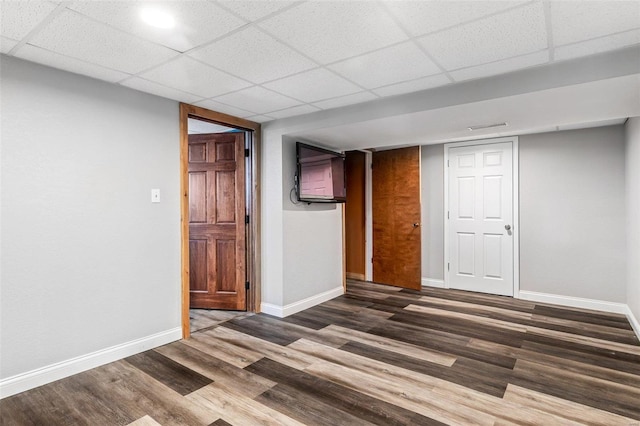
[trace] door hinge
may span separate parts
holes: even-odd
[[[447,160],[447,167],[450,167],[450,160]]]
[[[451,218],[450,217],[450,213],[451,212],[447,211],[447,219]]]
[[[250,155],[250,149],[246,148],[245,151],[245,157],[249,157]]]
[[[251,282],[247,281],[245,283],[245,289],[248,290],[250,289],[250,283]]]
[[[447,266],[447,270],[450,271],[450,263],[448,263]]]
[[[245,217],[245,224],[249,224],[250,222],[250,217],[251,216],[247,215]]]

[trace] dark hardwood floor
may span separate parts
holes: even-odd
[[[176,342],[1,400],[0,424],[5,425],[301,425],[511,425],[640,425],[640,345],[625,316],[549,305],[496,296],[441,289],[408,290],[349,280],[347,294],[284,319],[263,315],[220,315],[186,341]]]

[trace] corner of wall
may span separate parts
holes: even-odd
[[[638,322],[640,318],[640,218],[638,214],[640,208],[640,117],[632,117],[627,120],[625,127],[625,167],[626,223],[627,245],[627,281],[626,296],[630,314],[633,319],[632,324],[640,338],[640,326]]]
[[[639,341],[640,339],[640,322],[638,318],[635,315],[631,308],[627,306],[627,310],[626,315],[635,333],[638,338]]]
[[[324,292],[299,301],[282,306],[266,303],[262,303],[261,307],[262,309],[262,313],[272,315],[281,318],[289,316],[327,301],[344,294],[344,289],[342,285],[340,286]]]

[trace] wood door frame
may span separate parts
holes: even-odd
[[[443,265],[444,277],[444,288],[450,288],[450,282],[448,269],[450,244],[449,237],[449,222],[447,216],[449,209],[449,149],[458,147],[486,145],[509,142],[512,143],[512,172],[513,186],[512,185],[513,224],[513,298],[519,298],[519,291],[520,287],[519,276],[520,255],[519,254],[519,237],[520,233],[519,222],[519,153],[518,146],[519,140],[517,136],[509,137],[475,140],[462,142],[448,143],[444,145],[444,215],[443,219],[444,223],[444,261]]]
[[[373,155],[372,151],[365,151],[365,281],[373,281],[373,265],[372,261],[373,257],[373,213],[372,198],[373,194],[372,181],[372,159]]]
[[[360,156],[362,161],[357,164],[362,166],[361,180],[362,186],[358,188],[362,191],[357,191],[362,198],[362,203],[360,206],[362,210],[361,222],[362,240],[361,250],[362,264],[362,273],[349,272],[347,266],[347,243],[347,237],[352,234],[343,225],[344,240],[343,242],[345,262],[345,274],[347,279],[352,279],[364,281],[366,277],[366,266],[367,262],[366,255],[366,170],[367,165],[366,156],[365,151],[355,150],[345,152],[345,170],[347,178],[347,193],[354,188],[348,186],[348,183],[353,180],[353,176],[349,170],[349,166],[354,164],[348,162],[353,158],[351,153],[355,153]],[[346,217],[349,206],[349,198],[343,205],[345,218],[343,219],[345,224],[348,219]],[[350,225],[352,224],[352,220],[350,220]]]
[[[259,179],[261,124],[188,104],[180,103],[179,107],[180,125],[180,173],[181,245],[181,307],[182,337],[187,340],[190,336],[189,303],[189,197],[188,169],[188,118],[191,117],[252,132],[248,166],[246,170],[246,186],[251,191],[247,199],[249,204],[247,207],[250,217],[249,225],[246,231],[246,242],[247,260],[246,269],[250,287],[247,291],[247,311],[260,313],[261,293],[261,285],[260,262],[261,258],[260,223],[260,190]]]

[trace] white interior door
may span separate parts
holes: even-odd
[[[512,142],[455,147],[448,148],[448,173],[449,201],[448,218],[448,267],[446,271],[450,288],[502,295],[513,296],[514,269],[513,208],[513,146]]]

